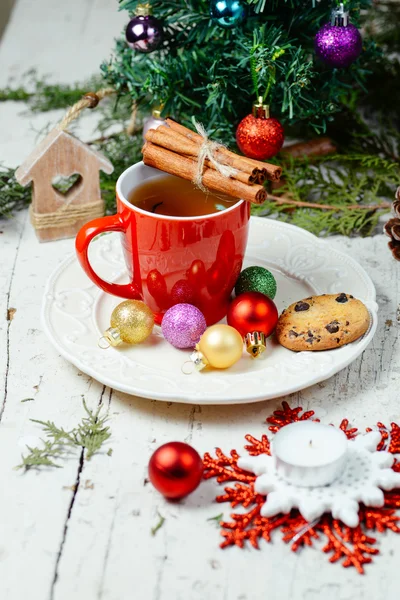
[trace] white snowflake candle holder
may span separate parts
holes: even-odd
[[[279,430],[272,441],[272,455],[274,459],[276,471],[288,482],[294,485],[304,487],[316,487],[328,485],[338,478],[345,468],[348,441],[346,435],[339,429],[313,421],[300,421],[288,425]]]
[[[303,517],[309,522],[319,519],[325,512],[330,512],[335,519],[339,519],[348,527],[356,527],[359,523],[359,503],[373,507],[380,507],[384,505],[384,495],[381,489],[388,491],[400,487],[400,474],[391,469],[394,459],[393,455],[384,451],[376,451],[382,435],[378,432],[370,432],[363,435],[358,435],[354,440],[348,441],[343,467],[338,476],[328,485],[311,486],[297,485],[282,476],[282,469],[278,470],[275,457],[266,455],[243,457],[237,463],[240,468],[253,473],[257,476],[254,489],[257,493],[268,496],[261,509],[261,516],[272,517],[280,513],[289,513],[293,508],[297,508]],[[314,475],[309,480],[315,480],[315,465],[303,465],[303,475],[309,468]],[[289,429],[293,425],[288,425],[280,430]],[[331,466],[335,462],[332,457]]]

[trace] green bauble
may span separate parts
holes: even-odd
[[[259,292],[264,294],[273,300],[276,294],[277,288],[276,280],[270,271],[260,266],[252,266],[243,270],[240,274],[235,287],[236,297],[247,292]]]

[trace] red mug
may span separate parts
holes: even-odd
[[[76,237],[76,250],[81,266],[92,281],[105,292],[127,299],[141,299],[154,311],[156,323],[160,323],[166,310],[174,304],[186,302],[197,306],[205,316],[208,325],[215,323],[226,315],[231,293],[241,270],[247,242],[250,213],[250,206],[248,202],[240,200],[227,209],[209,215],[194,217],[166,216],[147,212],[130,203],[128,197],[134,188],[147,180],[159,177],[172,177],[140,162],[127,169],[119,178],[116,186],[117,214],[96,219],[84,225]],[[122,241],[125,259],[131,282],[127,284],[118,284],[105,281],[93,270],[88,257],[89,244],[95,236],[108,231],[123,232]]]

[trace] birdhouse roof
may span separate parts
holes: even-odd
[[[99,169],[109,174],[113,172],[113,165],[103,154],[95,150],[74,136],[56,127],[35,147],[35,148],[19,168],[15,171],[15,176],[20,185],[24,186],[30,183],[33,178],[33,172],[38,163],[44,159],[49,148],[63,139],[71,142],[73,146],[80,146],[89,154],[93,155],[97,160]]]

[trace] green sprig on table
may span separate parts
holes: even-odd
[[[91,410],[83,399],[82,401],[86,414],[78,425],[69,431],[59,427],[52,421],[44,421],[33,419],[30,421],[40,424],[47,439],[43,439],[43,445],[39,447],[33,447],[27,446],[29,453],[22,456],[22,462],[15,468],[27,471],[33,468],[37,468],[45,466],[60,468],[63,466],[55,462],[67,457],[75,450],[79,448],[86,452],[85,457],[89,461],[93,455],[99,451],[103,445],[111,436],[110,428],[106,424],[108,418],[108,414],[101,415],[102,406],[100,405],[95,412]]]
[[[23,86],[14,87],[10,86],[0,90],[0,102],[7,101],[25,102],[32,113],[47,112],[53,110],[66,108],[79,100],[84,93],[91,89],[98,89],[103,79],[99,76],[94,76],[84,82],[71,85],[50,83],[46,77],[40,77],[34,69],[32,69],[24,74],[23,78],[25,83]]]
[[[30,204],[31,198],[31,191],[30,187],[24,188],[18,184],[15,178],[15,173],[16,169],[12,168],[7,168],[0,165],[0,217],[11,217],[17,210],[21,210]]]

